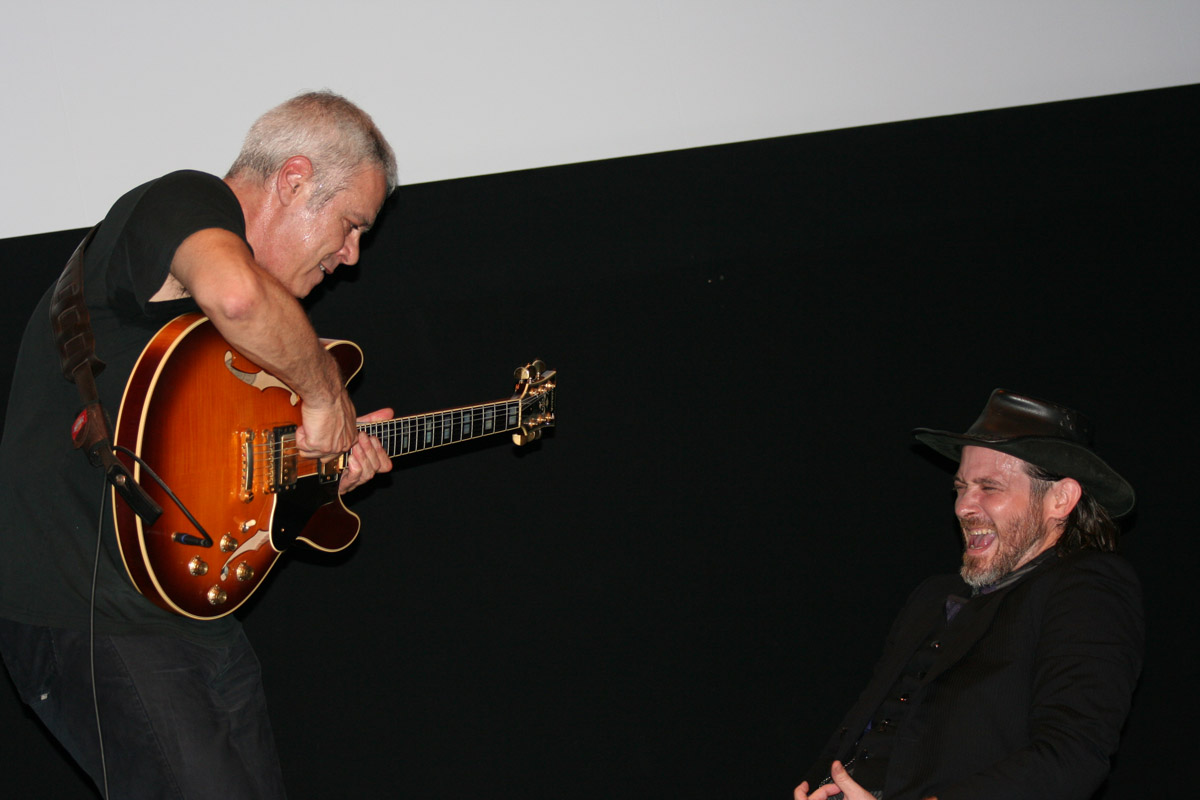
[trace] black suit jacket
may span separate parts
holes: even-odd
[[[1011,586],[971,599],[937,638],[933,665],[909,699],[911,711],[896,733],[883,795],[884,800],[918,800],[935,794],[940,800],[1091,798],[1108,773],[1141,667],[1144,629],[1140,585],[1128,562],[1116,555],[1086,551],[1059,557],[1053,553],[1032,572]],[[894,624],[871,681],[828,744],[807,779],[814,786],[827,776],[831,760],[850,758],[857,739],[915,651],[943,619],[948,594],[969,595],[969,589],[957,575],[932,577],[916,589]]]

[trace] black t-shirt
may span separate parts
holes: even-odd
[[[0,617],[32,624],[87,630],[98,523],[103,526],[100,560],[96,581],[95,626],[97,633],[173,633],[196,641],[229,642],[240,623],[231,615],[213,621],[196,621],[164,611],[140,595],[127,576],[113,530],[111,502],[103,474],[72,446],[70,428],[82,404],[76,387],[63,377],[48,313],[50,293],[64,264],[48,264],[35,277],[50,285],[27,325],[18,354],[0,451],[0,592]],[[96,356],[107,365],[96,381],[103,406],[114,423],[129,374],[151,336],[174,316],[198,309],[191,299],[150,303],[149,298],[164,284],[176,249],[191,233],[217,227],[245,237],[245,220],[233,191],[220,178],[199,172],[181,170],[133,189],[114,204],[87,250],[84,263],[84,289],[96,343]]]

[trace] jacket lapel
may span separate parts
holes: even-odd
[[[929,589],[930,593],[910,604],[905,613],[892,632],[891,639],[878,666],[874,677],[844,721],[845,728],[856,733],[843,739],[843,747],[850,747],[857,739],[857,733],[862,730],[883,701],[917,650],[924,645],[931,633],[945,625],[944,601],[938,600],[958,587],[966,587],[954,576],[953,580],[947,576]]]
[[[922,682],[927,683],[934,680],[948,669],[960,661],[977,641],[988,631],[1004,598],[1014,586],[1008,586],[986,595],[980,595],[969,600],[958,613],[954,620],[946,627],[933,645],[939,654]]]

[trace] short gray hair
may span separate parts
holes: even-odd
[[[227,174],[227,178],[252,177],[264,182],[272,178],[288,159],[298,155],[305,156],[312,162],[317,189],[310,202],[314,205],[321,205],[347,186],[351,178],[364,168],[376,167],[385,177],[389,195],[398,183],[396,159],[393,150],[368,114],[348,100],[334,93],[323,91],[301,94],[266,112],[252,126],[246,136],[241,152]]]

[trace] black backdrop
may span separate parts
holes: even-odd
[[[1183,797],[1197,613],[1188,591],[1197,549],[1186,515],[1193,498],[1195,430],[1192,386],[1200,85],[404,187],[390,202],[358,268],[340,271],[310,306],[320,332],[357,340],[368,357],[353,394],[361,410],[390,405],[405,414],[507,396],[512,367],[539,356],[560,372],[559,427],[543,441],[519,450],[505,440],[410,457],[353,502],[365,532],[345,555],[291,554],[244,615],[262,663],[292,797],[785,797],[865,680],[892,615],[924,575],[956,567],[948,467],[914,447],[908,432],[920,424],[965,429],[995,386],[1057,399],[1097,418],[1101,450],[1139,489],[1139,509],[1123,548],[1144,579],[1149,633],[1146,668],[1107,798]],[[6,797],[89,797],[89,791],[8,689],[0,689],[0,753]],[[28,311],[72,249],[81,231],[0,241],[10,287],[0,302],[6,371]]]

